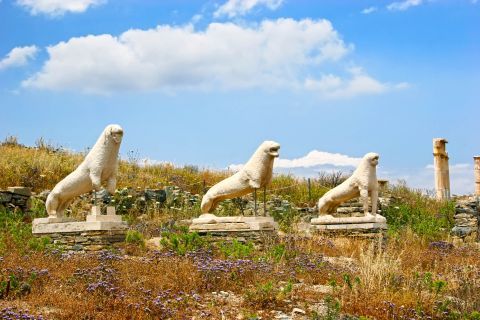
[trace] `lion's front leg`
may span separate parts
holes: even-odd
[[[107,185],[106,188],[108,192],[112,195],[115,193],[116,187],[116,178],[115,176],[111,176],[107,181]]]
[[[363,205],[364,213],[366,215],[370,214],[369,213],[369,208],[368,193],[368,189],[366,188],[360,188],[360,199]]]
[[[90,171],[90,172],[89,176],[92,184],[93,191],[100,191],[101,187],[101,172],[100,172],[97,170],[93,171]]]
[[[372,210],[372,215],[376,215],[377,213],[378,194],[378,190],[373,190],[370,192],[371,196]]]

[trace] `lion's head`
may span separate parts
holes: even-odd
[[[260,148],[267,154],[272,157],[278,157],[279,155],[280,144],[276,142],[272,141],[264,141],[261,146]]]
[[[120,144],[122,140],[123,136],[123,131],[122,127],[116,124],[111,124],[106,127],[104,131],[105,135],[105,140],[108,141],[110,140],[117,144]]]
[[[375,167],[378,165],[379,161],[379,154],[371,152],[369,153],[368,153],[363,157],[364,161],[365,161],[371,166]]]

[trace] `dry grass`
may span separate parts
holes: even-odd
[[[366,241],[317,238],[309,239],[292,237],[274,242],[261,250],[254,250],[246,261],[226,257],[214,246],[211,254],[201,250],[184,256],[166,252],[151,252],[140,249],[135,256],[120,256],[106,252],[99,254],[65,254],[48,252],[20,254],[13,246],[1,263],[1,277],[3,281],[13,272],[20,279],[27,279],[32,270],[38,274],[28,291],[12,291],[0,301],[0,306],[11,305],[29,309],[32,314],[44,314],[50,319],[131,319],[173,318],[221,319],[223,314],[235,319],[238,313],[263,315],[267,319],[272,318],[271,310],[283,310],[288,313],[293,307],[305,308],[313,318],[308,306],[322,303],[328,295],[312,292],[315,285],[330,285],[333,289],[330,297],[339,301],[342,313],[378,319],[461,319],[470,317],[480,306],[480,250],[474,247],[440,249],[419,243],[413,238],[405,238],[406,244],[389,242],[383,249]],[[234,302],[215,299],[211,292],[227,291],[239,301]],[[273,253],[280,246],[286,249],[277,259]],[[299,288],[292,291],[286,290],[289,282]]]
[[[203,243],[174,252],[152,252],[129,244],[122,253],[78,254],[63,253],[51,248],[32,251],[29,221],[43,210],[41,203],[36,204],[32,217],[0,211],[0,309],[12,306],[29,314],[43,314],[48,319],[193,319],[234,319],[240,314],[245,319],[274,318],[273,310],[282,310],[288,314],[295,306],[306,310],[308,318],[317,319],[311,306],[328,302],[331,318],[339,312],[376,319],[480,319],[475,311],[480,309],[480,253],[478,246],[451,247],[445,242],[431,242],[433,238],[447,240],[452,204],[436,202],[399,184],[391,191],[402,200],[385,213],[393,232],[385,245],[363,240],[318,237],[308,238],[293,234],[269,242],[262,248],[253,250],[238,244],[228,247]],[[0,145],[0,188],[16,185],[25,185],[38,192],[52,187],[80,163],[83,155],[69,153],[40,144],[38,148],[25,148],[12,141]],[[153,188],[175,185],[192,193],[202,193],[204,181],[207,187],[230,173],[199,170],[194,167],[177,168],[171,165],[139,166],[135,162],[121,161],[118,187]],[[310,202],[305,181],[288,176],[279,176],[274,179],[271,189],[298,205],[311,205],[326,189],[321,178],[314,180]],[[158,235],[162,224],[192,215],[186,208],[178,210],[168,209],[150,211],[136,221],[136,228],[147,236]],[[331,294],[320,293],[314,289],[319,285],[330,286]],[[230,298],[220,298],[211,292],[229,291]],[[73,210],[82,211],[85,201],[73,204]]]
[[[25,147],[14,141],[0,143],[0,189],[17,185],[29,187],[37,193],[47,189],[51,190],[57,183],[76,168],[82,161],[85,154],[73,153],[41,143],[39,147]],[[205,169],[200,169],[194,166],[177,167],[171,164],[145,165],[139,165],[138,160],[133,157],[128,161],[120,160],[117,188],[123,188],[127,187],[134,188],[163,188],[167,186],[176,186],[193,194],[202,194],[211,186],[233,173],[228,171],[216,171]],[[329,188],[324,186],[326,177],[311,180],[311,194],[309,194],[306,179],[299,179],[293,176],[280,175],[275,177],[268,191],[268,195],[280,195],[298,205],[304,206],[308,205],[313,206],[317,199]],[[263,197],[263,193],[259,192],[259,197]]]

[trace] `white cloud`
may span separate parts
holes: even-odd
[[[229,0],[219,7],[214,13],[214,17],[228,16],[230,18],[237,16],[245,15],[256,7],[260,6],[264,6],[271,10],[275,10],[283,4],[283,0]]]
[[[411,85],[409,83],[405,82],[400,82],[402,83],[395,84],[394,87],[396,89],[402,90],[403,89],[407,89],[411,87]]]
[[[11,67],[22,66],[27,64],[29,60],[33,59],[38,51],[38,49],[36,46],[32,45],[33,46],[17,47],[11,50],[6,56],[6,57],[0,60],[0,70],[5,69]]]
[[[169,161],[163,161],[152,159],[148,157],[140,159],[136,162],[139,166],[143,167],[154,166],[162,165],[166,165],[175,166],[175,165],[173,162]],[[127,160],[129,159],[125,159],[123,160]]]
[[[303,167],[305,168],[318,166],[323,165],[343,166],[356,167],[360,162],[362,158],[356,158],[341,154],[337,153],[331,153],[317,150],[313,150],[305,156],[299,158],[293,159],[281,159],[276,160],[274,166],[278,168],[296,168]]]
[[[392,89],[403,89],[408,88],[409,84],[404,82],[395,85],[380,82],[367,74],[359,67],[348,69],[350,76],[347,80],[333,74],[322,75],[320,79],[308,78],[306,79],[304,84],[306,89],[319,93],[321,96],[332,99],[350,98],[355,96],[369,94],[380,94]]]
[[[153,29],[142,30],[136,29],[128,30],[117,37],[107,34],[93,36],[75,37],[47,48],[49,58],[38,73],[23,82],[23,86],[54,90],[71,90],[89,93],[105,93],[128,90],[168,90],[184,88],[202,89],[207,88],[286,87],[304,86],[306,72],[316,71],[322,64],[338,62],[351,50],[352,46],[346,45],[328,20],[309,20],[277,19],[279,20],[266,20],[254,26],[247,26],[230,23],[211,23],[205,30],[197,31],[193,25],[181,26],[160,25]],[[347,84],[347,91],[382,91],[384,87],[373,79],[360,74]]]
[[[408,186],[429,191],[433,196],[435,187],[434,176],[434,168],[432,163],[422,168],[395,170],[384,174],[378,173],[383,176],[394,182],[400,179],[406,181]],[[459,164],[452,164],[449,166],[451,190],[451,194],[464,195],[473,193],[474,189],[474,180],[473,165],[461,163]]]
[[[374,12],[378,10],[377,7],[374,6],[366,8],[361,11],[362,14],[369,14]]]
[[[274,168],[278,171],[285,171],[281,169],[311,169],[315,173],[319,172],[319,167],[350,167],[349,169],[356,167],[360,163],[361,159],[337,153],[333,153],[316,150],[312,150],[306,155],[300,158],[288,159],[278,158],[274,163]],[[243,164],[233,164],[227,167],[229,170],[236,171],[240,170],[243,166]]]
[[[49,15],[54,16],[62,15],[68,12],[73,13],[81,13],[85,11],[90,7],[104,3],[107,0],[17,0],[16,3],[21,6],[28,10],[32,15],[45,14]]]
[[[387,9],[393,11],[404,11],[410,8],[411,7],[417,6],[422,4],[423,1],[421,0],[403,0],[405,1],[401,1],[390,3],[387,7]]]

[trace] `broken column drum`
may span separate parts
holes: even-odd
[[[475,156],[474,159],[474,166],[475,184],[475,196],[480,197],[480,156]]]
[[[434,169],[435,179],[435,186],[436,198],[439,200],[446,200],[450,198],[450,190],[449,167],[449,159],[448,154],[446,151],[446,146],[447,140],[443,138],[437,138],[433,140]]]

